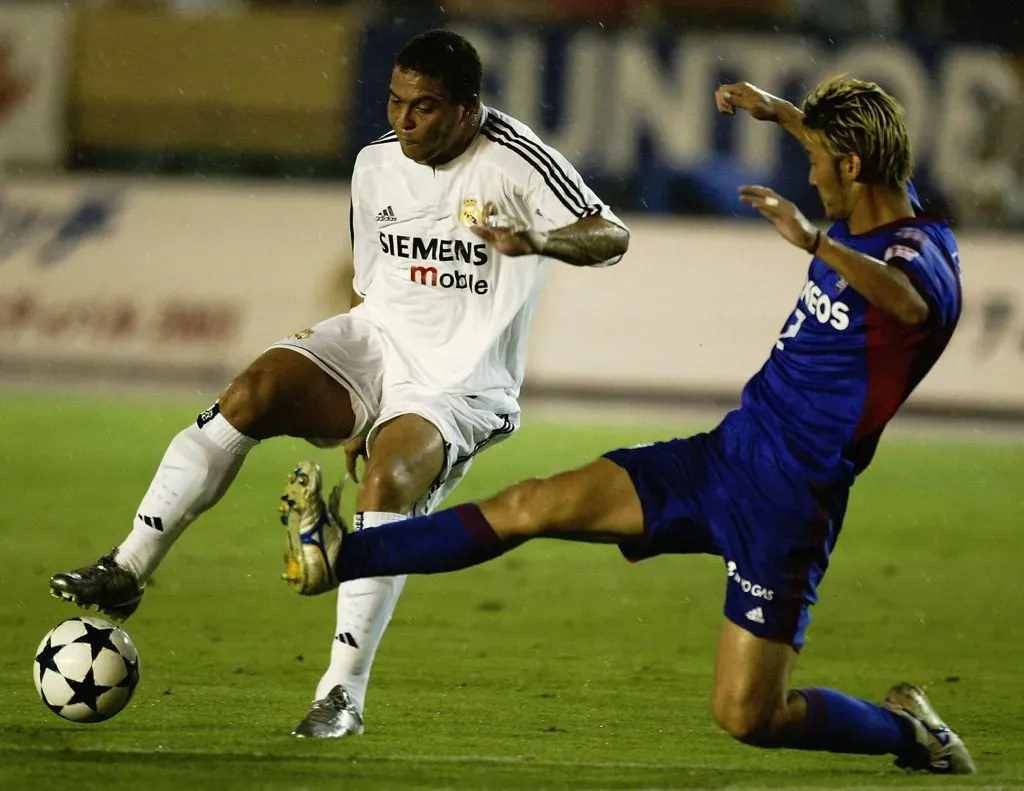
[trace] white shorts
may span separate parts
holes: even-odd
[[[516,400],[503,390],[473,394],[450,394],[408,381],[385,384],[388,365],[401,366],[400,359],[378,326],[357,315],[340,314],[274,344],[271,348],[286,348],[304,355],[349,391],[355,418],[352,436],[366,434],[368,452],[372,454],[372,445],[377,433],[386,422],[405,414],[415,414],[427,420],[438,429],[445,446],[445,462],[440,474],[415,507],[416,516],[431,511],[451,493],[468,471],[476,454],[512,435],[521,425],[521,414]],[[309,438],[315,444],[322,446],[331,444]]]

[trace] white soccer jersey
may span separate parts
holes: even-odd
[[[351,226],[356,290],[366,301],[353,310],[380,327],[403,365],[389,365],[384,377],[393,381],[405,379],[454,393],[478,393],[498,388],[517,398],[525,372],[528,324],[550,260],[541,256],[503,257],[471,232],[467,225],[481,221],[485,204],[494,203],[497,212],[542,231],[566,226],[586,216],[599,215],[624,226],[561,154],[542,143],[529,127],[493,109],[485,108],[481,129],[465,152],[452,161],[436,168],[416,163],[403,155],[395,134],[389,134],[360,150],[352,178]]]

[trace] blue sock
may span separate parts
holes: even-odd
[[[879,706],[830,689],[805,689],[798,692],[806,699],[807,713],[803,734],[792,746],[800,749],[826,751],[841,753],[881,755],[885,754],[904,755],[917,745],[913,724],[905,718]]]
[[[497,557],[517,542],[505,543],[495,532],[479,508],[473,504],[465,504],[425,516],[412,518],[354,532],[345,536],[336,571],[340,581],[369,577],[441,573],[467,568]]]

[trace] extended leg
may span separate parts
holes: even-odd
[[[643,512],[629,475],[620,467],[606,459],[599,459],[584,467],[545,479],[534,479],[517,483],[490,499],[477,504],[460,505],[431,515],[401,521],[368,531],[354,532],[345,537],[336,567],[341,580],[383,575],[442,573],[483,563],[536,536],[602,543],[634,539],[643,535]]]
[[[129,617],[139,605],[146,581],[189,524],[219,501],[234,479],[250,449],[263,439],[278,435],[346,437],[352,432],[354,418],[348,391],[304,357],[288,350],[270,349],[261,356],[225,390],[218,402],[173,438],[136,513],[131,532],[118,547],[95,564],[51,577],[50,585],[52,594],[120,620]]]

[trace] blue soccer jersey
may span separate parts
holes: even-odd
[[[765,365],[744,386],[741,408],[731,411],[716,428],[690,437],[612,451],[604,456],[627,472],[640,500],[644,518],[644,536],[620,544],[621,551],[632,561],[667,553],[708,553],[722,556],[727,577],[724,616],[752,634],[801,648],[821,581],[845,519],[850,483],[869,464],[885,426],[946,348],[961,314],[960,275],[956,242],[946,223],[920,215],[855,236],[843,222],[832,225],[829,237],[905,272],[929,306],[929,316],[920,326],[905,325],[871,305],[822,260],[813,259],[795,308],[783,326]],[[911,200],[921,209],[911,188]]]
[[[742,393],[742,410],[763,429],[784,464],[793,466],[819,482],[849,481],[869,465],[884,427],[945,350],[959,319],[962,307],[957,243],[948,225],[942,220],[920,215],[860,234],[851,234],[845,223],[836,223],[827,232],[834,240],[904,271],[930,307],[928,319],[918,327],[904,324],[871,305],[822,260],[813,259],[795,309],[785,323],[764,367],[749,380]]]

